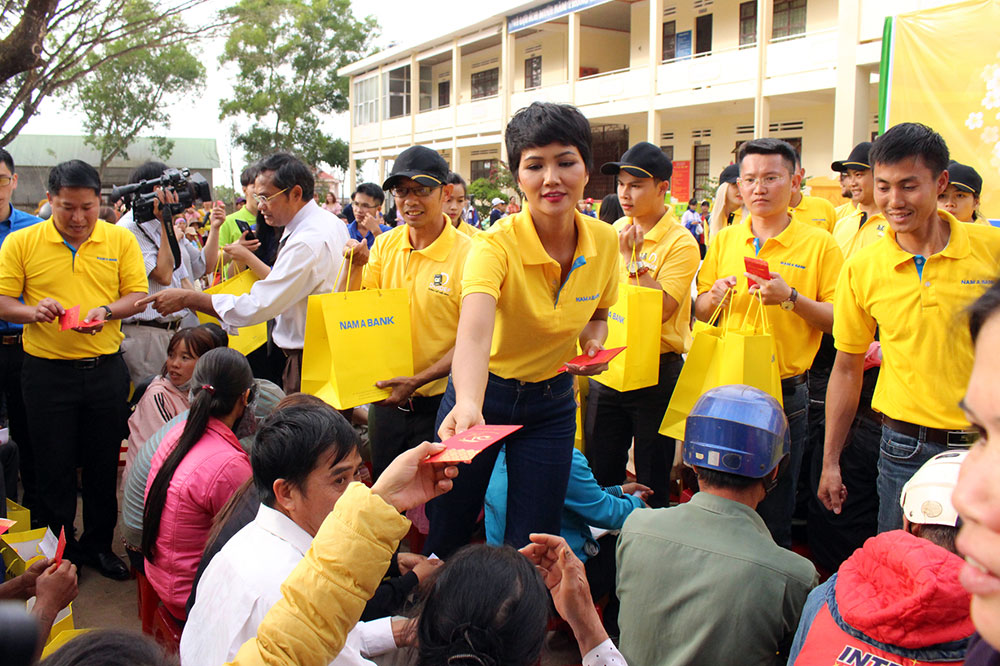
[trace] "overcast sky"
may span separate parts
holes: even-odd
[[[446,33],[523,3],[523,0],[502,0],[482,5],[440,0],[430,0],[422,4],[416,12],[413,0],[377,0],[373,2],[353,1],[355,15],[372,14],[381,25],[381,34],[376,43],[381,49],[394,42],[408,44]],[[171,107],[171,126],[166,135],[176,137],[216,138],[222,167],[214,173],[216,184],[230,185],[229,168],[230,161],[227,125],[218,121],[218,100],[229,95],[231,91],[230,78],[236,73],[232,65],[223,69],[218,64],[224,39],[203,43],[201,58],[206,67],[206,85],[203,93],[194,95]],[[22,131],[27,134],[83,134],[82,117],[58,99],[49,99]],[[325,125],[328,132],[349,141],[349,120],[345,113],[329,118]],[[234,0],[210,0],[200,11],[205,15],[232,4]],[[243,153],[237,148],[231,158],[237,175],[243,164]]]

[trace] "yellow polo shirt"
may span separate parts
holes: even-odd
[[[489,366],[490,372],[504,378],[535,382],[552,378],[563,364],[576,356],[578,337],[597,309],[609,308],[617,299],[619,272],[618,238],[612,225],[576,212],[577,243],[571,270],[561,285],[561,266],[544,250],[529,212],[523,211],[495,222],[488,230],[476,235],[466,265],[463,282],[463,297],[473,293],[489,294],[497,299],[497,311]]]
[[[790,207],[789,211],[796,220],[832,232],[836,221],[836,213],[833,204],[824,198],[803,195],[798,206]]]
[[[662,323],[660,353],[674,352],[680,354],[686,353],[690,346],[691,334],[690,330],[691,286],[700,262],[699,246],[689,231],[680,224],[669,210],[644,237],[643,246],[636,256],[650,267],[650,274],[661,286],[666,293],[679,304],[673,316]],[[622,284],[630,283],[626,262],[620,261],[619,279]],[[633,222],[631,217],[622,217],[612,225],[617,233]]]
[[[744,257],[756,257],[767,261],[771,271],[777,273],[802,296],[821,302],[832,303],[839,273],[843,262],[842,253],[831,235],[825,231],[793,219],[780,234],[765,241],[757,253],[750,216],[740,224],[723,229],[709,249],[698,275],[698,294],[708,292],[718,279],[731,276],[738,277],[732,308],[735,323],[741,321],[754,299],[749,295]],[[776,342],[779,369],[782,379],[799,375],[810,368],[821,341],[822,332],[809,324],[795,312],[781,309],[779,305],[766,306],[767,318]]]
[[[884,216],[881,212],[869,217],[859,209],[854,208],[850,214],[838,220],[833,232],[834,239],[840,247],[846,259],[850,258],[858,251],[885,236],[889,226]]]
[[[855,208],[854,204],[852,200],[848,200],[848,201],[835,208],[835,212],[837,220],[839,220],[844,217],[854,212]]]
[[[34,306],[47,296],[54,299],[67,309],[80,304],[81,321],[91,309],[110,304],[131,293],[147,293],[148,285],[144,262],[135,236],[126,229],[98,220],[90,237],[75,251],[63,240],[51,217],[44,222],[11,233],[0,247],[0,294],[16,298],[23,296],[26,305]],[[51,359],[78,359],[116,353],[123,338],[120,318],[107,323],[100,332],[92,336],[71,331],[62,331],[58,322],[25,324],[23,331],[24,351],[33,356]]]
[[[452,226],[447,218],[443,231],[429,246],[421,250],[415,250],[410,242],[407,225],[402,225],[380,235],[375,240],[362,281],[362,289],[404,288],[409,292],[414,370],[419,373],[437,362],[454,346],[459,318],[463,268],[472,243],[470,239]],[[416,389],[415,394],[421,396],[441,395],[447,387],[447,376]]]
[[[455,228],[466,235],[471,238],[475,234],[482,230],[471,225],[464,220],[460,220],[459,225]]]
[[[837,289],[834,323],[835,348],[856,355],[866,353],[878,327],[883,359],[872,403],[873,408],[891,418],[934,428],[961,429],[969,425],[958,405],[967,387],[973,361],[973,351],[964,310],[1000,276],[1000,230],[962,223],[941,209],[937,213],[950,224],[951,233],[947,247],[928,258],[919,277],[914,255],[901,249],[890,226],[885,237],[859,251],[846,262]]]

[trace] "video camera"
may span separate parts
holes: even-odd
[[[161,187],[169,192],[177,192],[178,202],[164,206],[172,215],[177,215],[193,205],[195,200],[210,201],[212,197],[210,183],[200,174],[190,172],[188,168],[181,169],[167,168],[159,178],[150,179],[113,188],[111,194],[112,202],[122,199],[126,206],[132,210],[134,222],[141,223],[154,219],[154,202],[157,198],[154,188]]]
[[[139,224],[155,219],[154,204],[157,200],[156,187],[160,187],[169,192],[177,192],[178,203],[161,204],[163,225],[168,232],[164,234],[173,256],[175,269],[181,266],[181,256],[178,242],[171,230],[173,217],[193,205],[195,200],[211,201],[211,187],[203,175],[196,173],[192,174],[188,168],[181,169],[167,168],[160,177],[112,188],[111,201],[123,200],[124,204],[132,211],[134,221]]]

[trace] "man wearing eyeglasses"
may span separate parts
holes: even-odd
[[[373,183],[364,183],[359,185],[352,197],[352,206],[356,220],[348,224],[348,232],[351,238],[358,242],[364,241],[369,249],[371,249],[377,236],[392,229],[389,225],[382,224],[379,214],[385,199],[384,191],[377,185]]]
[[[4,501],[5,497],[17,498],[18,458],[20,454],[21,481],[24,487],[23,504],[30,507],[35,501],[35,484],[34,465],[25,409],[21,388],[21,371],[24,355],[22,340],[22,325],[0,320],[0,390],[6,402],[11,443],[0,446],[0,463],[3,467],[0,479],[0,501]],[[0,246],[11,232],[31,226],[42,221],[37,217],[14,208],[11,202],[12,195],[17,186],[17,176],[12,155],[0,147]],[[0,509],[0,516],[6,517],[6,502]]]
[[[249,326],[275,319],[272,337],[275,345],[282,349],[287,358],[282,380],[285,393],[299,392],[308,295],[333,292],[348,233],[345,226],[331,213],[320,207],[313,199],[315,180],[310,168],[290,153],[277,153],[260,162],[253,194],[266,225],[284,228],[274,265],[266,278],[255,283],[249,293],[237,296],[226,294],[213,295],[176,289],[164,290],[142,301],[153,304],[163,315],[187,307],[219,318],[225,325],[236,328]]]
[[[358,268],[367,264],[367,270],[352,270],[348,286],[346,272],[339,286],[340,290],[405,288],[409,294],[413,356],[415,374],[411,377],[377,377],[376,386],[392,390],[391,396],[369,408],[369,438],[371,443],[373,470],[376,477],[402,452],[434,437],[436,415],[447,385],[455,343],[460,309],[461,282],[465,261],[472,243],[470,238],[456,229],[444,212],[444,202],[452,193],[453,185],[447,184],[448,164],[437,152],[422,146],[414,146],[401,153],[383,187],[393,195],[396,207],[406,223],[379,236],[370,252],[362,240],[350,240],[344,252]]]
[[[738,325],[759,292],[766,309],[766,319],[776,343],[785,412],[788,418],[791,441],[789,464],[776,489],[757,508],[779,546],[791,547],[791,519],[795,502],[795,488],[808,436],[808,393],[806,374],[820,345],[822,332],[832,332],[834,291],[843,261],[842,253],[830,233],[794,219],[788,211],[792,193],[799,188],[801,177],[796,168],[796,154],[792,146],[782,140],[763,138],[747,142],[740,148],[738,189],[751,214],[745,222],[722,229],[710,246],[697,279],[698,295],[695,306],[697,319],[709,322],[718,307],[731,299],[731,325]],[[744,261],[748,256],[767,261],[770,280],[747,273]]]

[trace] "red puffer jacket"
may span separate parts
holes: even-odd
[[[797,666],[841,664],[855,666],[877,666],[955,663],[963,663],[967,641],[974,629],[969,612],[970,596],[959,583],[958,575],[963,563],[960,557],[924,539],[898,529],[871,538],[842,565],[837,576],[812,592],[806,606],[789,662]]]

